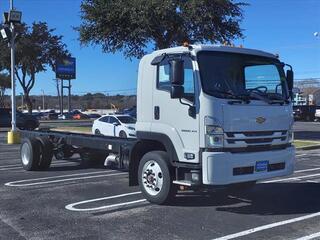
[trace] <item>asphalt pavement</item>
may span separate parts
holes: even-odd
[[[294,124],[294,128],[295,138],[297,139],[316,140],[320,140],[320,122],[308,122],[296,121]]]
[[[180,192],[172,204],[163,206],[154,205],[146,202],[137,187],[129,187],[127,173],[108,169],[102,167],[83,169],[79,167],[79,159],[75,156],[72,160],[53,161],[52,167],[47,171],[38,171],[30,172],[24,171],[20,165],[19,154],[19,145],[5,145],[5,133],[0,133],[0,240],[23,239],[34,240],[43,239],[50,240],[65,239],[167,239],[266,239],[270,240],[277,239],[320,239],[320,150],[297,151],[297,159],[296,172],[291,176],[258,183],[252,190],[237,192],[220,191],[209,194],[192,194],[188,192]]]

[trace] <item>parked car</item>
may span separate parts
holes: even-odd
[[[96,113],[90,113],[92,114],[87,114],[90,119],[96,119],[101,117],[101,115]]]
[[[38,119],[34,116],[30,114],[25,114],[21,112],[17,111],[16,118],[16,124],[19,129],[24,130],[33,130],[38,127],[39,127],[39,123]],[[0,108],[0,127],[10,127],[11,125],[11,109],[5,108]]]
[[[58,115],[60,115],[54,111],[56,110],[51,110],[47,112],[44,112],[42,118],[41,116],[41,120],[56,120],[58,119]]]
[[[310,121],[314,121],[317,117],[315,116],[316,112],[316,106],[314,105],[295,105],[297,106],[293,106],[293,112],[294,118],[295,120]]]
[[[32,115],[38,119],[38,120],[42,119],[42,118],[44,114],[41,112],[32,112]]]
[[[71,113],[63,113],[65,114],[60,114],[58,115],[58,119],[63,120],[68,120],[73,119],[73,114]]]
[[[76,120],[89,119],[88,115],[81,113],[77,113],[79,114],[74,114],[73,117],[74,120]]]
[[[136,119],[128,115],[109,115],[107,116],[103,116],[93,122],[92,131],[93,134],[100,135],[113,136],[123,138],[135,138],[136,136],[135,127]]]

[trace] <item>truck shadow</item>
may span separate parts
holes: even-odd
[[[192,196],[177,197],[175,201],[172,205],[177,206],[189,206],[206,207],[211,206],[216,207],[216,210],[241,214],[272,215],[304,214],[318,212],[320,211],[320,184],[314,183],[271,183],[269,184],[259,184],[250,190],[246,191],[229,192],[225,190],[218,191],[210,196],[202,196],[190,197]]]

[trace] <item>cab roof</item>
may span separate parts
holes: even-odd
[[[246,48],[234,47],[230,46],[214,45],[191,45],[188,47],[183,47],[183,46],[164,49],[158,50],[150,54],[154,57],[158,56],[165,53],[169,54],[180,53],[185,53],[190,52],[194,55],[201,51],[211,51],[224,52],[233,53],[246,54],[259,56],[271,58],[279,58],[274,54],[273,54],[259,50]]]

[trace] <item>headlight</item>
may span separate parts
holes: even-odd
[[[127,128],[130,130],[135,130],[135,128],[133,127],[128,126]]]
[[[292,129],[290,130],[288,130],[288,141],[289,143],[293,143],[294,139],[294,133]]]
[[[222,148],[224,144],[224,135],[222,127],[218,126],[209,125],[207,126],[206,127],[206,147],[211,148]]]

